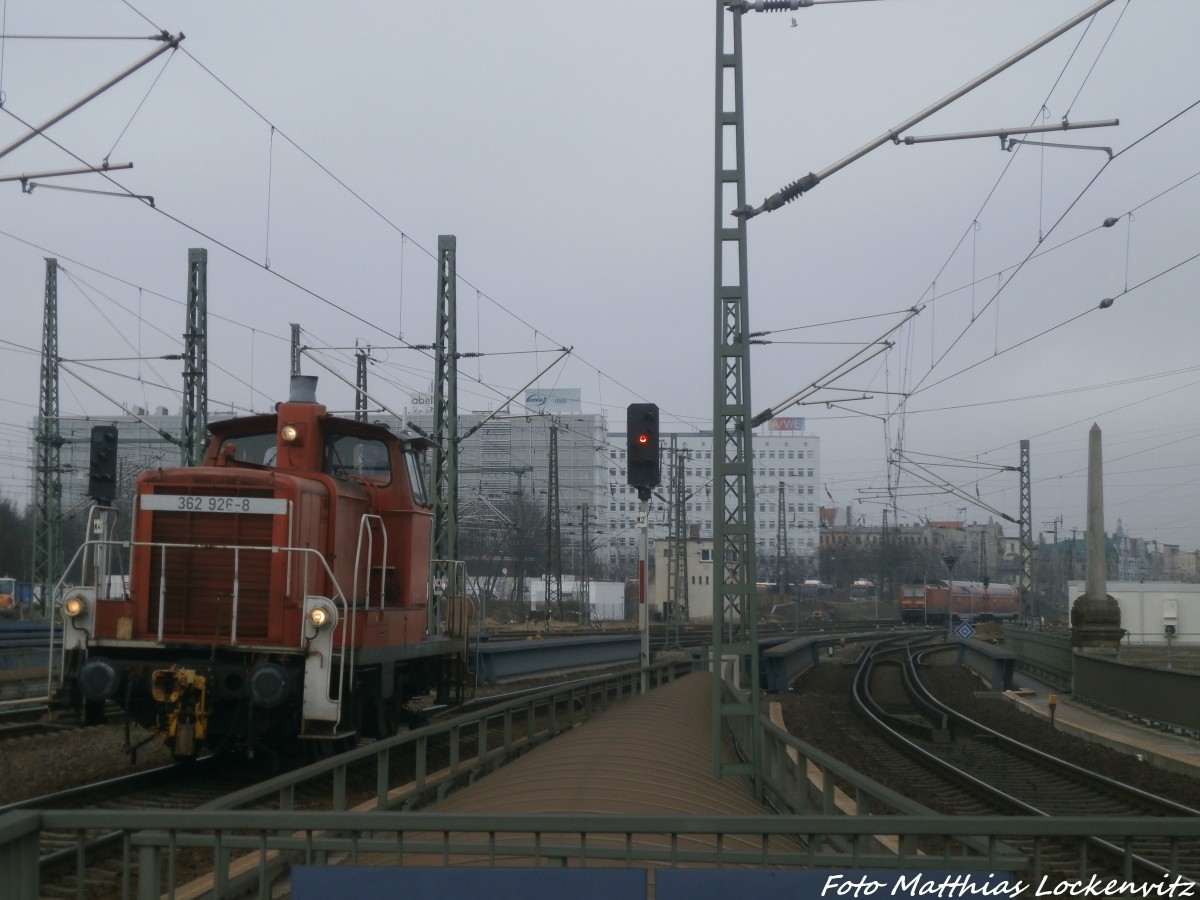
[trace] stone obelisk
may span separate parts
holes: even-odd
[[[1107,594],[1106,571],[1106,542],[1104,530],[1101,431],[1094,423],[1089,432],[1088,476],[1087,483],[1087,530],[1086,534],[1087,562],[1085,593],[1074,601],[1071,611],[1072,645],[1084,649],[1116,649],[1125,633],[1120,626],[1120,607],[1115,598]]]

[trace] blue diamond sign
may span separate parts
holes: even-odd
[[[963,640],[969,640],[974,635],[975,630],[969,622],[963,622],[955,629],[955,633]]]

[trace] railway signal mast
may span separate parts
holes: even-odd
[[[661,483],[661,470],[659,448],[659,411],[657,405],[649,403],[629,404],[627,411],[627,446],[626,461],[627,483],[637,489],[640,505],[637,519],[639,552],[638,571],[639,609],[639,628],[641,636],[640,662],[643,671],[642,692],[646,690],[645,673],[650,661],[649,646],[648,611],[646,602],[648,542],[648,508],[652,490]]]

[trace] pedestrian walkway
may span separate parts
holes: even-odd
[[[621,705],[534,750],[432,807],[435,812],[510,813],[591,813],[676,816],[761,815],[767,810],[755,799],[749,782],[741,778],[721,778],[713,775],[712,746],[711,673],[696,672]],[[733,760],[732,750],[726,746],[726,759]]]
[[[1098,710],[1027,676],[1018,673],[1013,679],[1014,689],[1004,693],[1022,709],[1048,719],[1051,715],[1050,696],[1054,695],[1057,701],[1054,708],[1054,727],[1064,732],[1102,745],[1114,750],[1130,754],[1167,771],[1200,779],[1200,740],[1167,732],[1151,724]]]

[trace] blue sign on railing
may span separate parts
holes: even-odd
[[[647,897],[646,869],[617,869],[540,867],[535,868],[445,867],[299,867],[292,868],[291,887],[293,900],[328,900],[334,896],[359,900],[441,900],[448,897],[485,897],[489,900],[559,900],[565,896],[573,900],[608,900]]]
[[[647,897],[647,870],[638,868],[484,867],[301,867],[293,867],[291,887],[294,900],[327,900],[331,897],[352,897],[356,900],[418,900],[470,895],[496,900],[636,900]],[[725,900],[730,897],[831,898],[854,900],[869,897],[1013,897],[1029,886],[1005,872],[931,872],[884,870],[780,870],[737,868],[658,869],[654,870],[656,900]]]
[[[729,897],[834,898],[849,900],[896,897],[911,898],[928,896],[946,898],[979,896],[993,898],[1014,896],[1029,886],[1005,873],[935,872],[884,870],[770,870],[729,868],[725,869],[658,869],[655,873],[655,900],[724,900]]]

